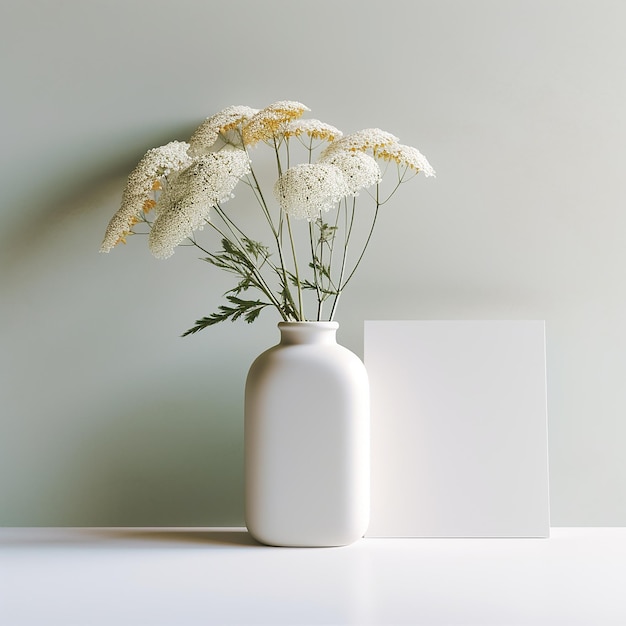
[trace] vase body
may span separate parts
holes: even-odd
[[[268,545],[321,547],[347,545],[364,536],[369,520],[370,437],[369,386],[365,367],[357,356],[336,342],[337,322],[281,322],[279,326],[281,342],[260,355],[251,366],[246,382],[245,403],[245,453],[246,521],[249,532],[260,542]]]

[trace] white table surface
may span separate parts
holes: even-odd
[[[248,625],[357,625],[535,626],[626,625],[626,528],[553,528],[549,539],[364,539],[349,547],[321,549],[270,548],[258,545],[244,531],[233,529],[179,529],[101,528],[67,529],[33,528],[29,529],[0,529],[0,625],[5,626]]]

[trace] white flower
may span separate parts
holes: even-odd
[[[335,205],[338,201],[349,193],[344,176],[340,169],[334,165],[326,163],[320,163],[310,164],[306,163],[294,166],[283,173],[274,186],[274,193],[279,202],[282,209],[288,214],[298,218],[306,218],[310,220],[319,217],[320,212],[327,211]]]
[[[398,141],[398,138],[387,132],[377,128],[371,128],[355,132],[333,142],[323,151],[321,157],[325,158],[331,155],[335,151],[339,150],[358,151],[374,150],[378,148]]]
[[[280,129],[281,134],[286,137],[293,136],[299,136],[303,133],[315,139],[321,139],[329,141],[333,141],[342,137],[343,133],[335,127],[315,119],[296,119],[284,124]]]
[[[198,156],[207,153],[213,146],[218,138],[219,134],[235,128],[248,120],[258,113],[258,109],[254,109],[247,106],[239,105],[233,105],[206,119],[194,132],[189,141],[190,146],[189,150],[189,154],[193,156]]]
[[[306,111],[311,110],[303,104],[293,101],[278,101],[268,106],[256,113],[244,127],[242,132],[244,143],[249,146],[270,139],[278,133],[282,125],[292,120],[300,117]]]
[[[131,233],[132,226],[137,223],[142,212],[152,207],[154,203],[151,199],[154,190],[160,188],[162,178],[189,165],[191,160],[187,153],[189,143],[174,141],[163,146],[149,150],[144,156],[130,175],[123,193],[121,206],[109,223],[100,250],[102,252],[108,252],[119,243],[125,241],[125,237]]]
[[[373,150],[376,157],[388,161],[393,160],[399,164],[403,164],[419,172],[423,172],[426,177],[435,176],[435,172],[425,156],[414,147],[394,143]]]
[[[174,248],[195,231],[202,228],[205,222],[209,220],[211,208],[229,199],[240,178],[250,171],[249,157],[244,150],[226,148],[220,151],[201,156],[188,167],[173,178],[159,199],[155,208],[157,217],[153,224],[149,237],[149,248],[156,258],[166,258],[174,254]]]
[[[363,152],[356,152],[344,150],[336,150],[324,158],[319,161],[337,166],[343,172],[349,195],[357,196],[360,189],[369,187],[380,182],[382,177],[380,169],[375,159]]]

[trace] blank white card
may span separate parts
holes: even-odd
[[[366,537],[549,537],[549,507],[545,349],[544,321],[365,321],[364,357],[371,384],[372,420],[372,463],[371,522]]]

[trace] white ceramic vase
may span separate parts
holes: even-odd
[[[357,356],[336,342],[337,322],[282,322],[278,324],[281,335],[280,343],[261,354],[251,366],[246,383],[245,404],[245,453],[246,521],[249,532],[261,543],[278,546],[302,546],[315,547],[348,545],[364,535],[369,521],[370,453],[369,385],[365,367]]]

